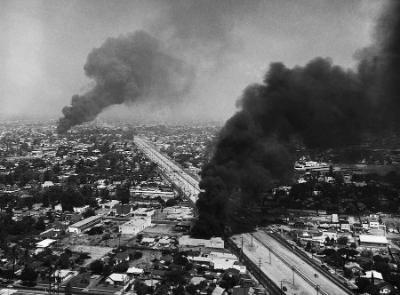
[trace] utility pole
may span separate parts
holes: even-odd
[[[51,283],[52,275],[52,268],[53,270],[52,266],[50,266],[49,271],[49,294],[53,293],[52,292],[52,287]]]
[[[11,279],[14,279],[15,268],[16,258],[16,247],[15,245],[12,249],[13,257],[13,265],[12,270]]]
[[[296,267],[292,266],[292,283],[294,287],[295,283],[294,276],[295,274],[295,268]]]
[[[269,252],[268,250],[269,258],[269,264],[272,264],[271,255],[271,251],[268,247]]]
[[[243,249],[244,245],[244,239],[242,234],[241,236],[240,239],[241,237],[241,242],[240,255],[240,259],[244,258],[243,257],[243,253],[244,253]]]

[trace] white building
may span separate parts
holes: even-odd
[[[369,235],[360,235],[359,238],[360,243],[360,247],[373,248],[387,247],[388,243],[388,241],[386,237],[385,236]]]
[[[197,239],[191,238],[187,235],[184,235],[180,237],[178,241],[180,249],[181,248],[210,248],[223,249],[224,247],[224,242],[222,238],[220,237],[214,237],[208,240],[206,239]]]
[[[117,273],[112,273],[106,278],[105,282],[112,285],[125,285],[129,280],[129,278],[127,274]]]
[[[77,271],[73,271],[69,269],[60,269],[62,270],[57,270],[53,273],[53,277],[58,278],[62,281],[60,282],[63,283],[66,281],[79,274],[79,272]]]
[[[155,198],[159,197],[163,199],[165,201],[175,198],[175,192],[173,191],[164,191],[157,189],[153,190],[153,189],[132,188],[131,187],[130,192],[131,196],[135,196],[139,195],[144,197]]]
[[[117,200],[112,200],[106,203],[100,204],[102,209],[109,210],[111,210],[114,206],[119,204],[121,202]]]
[[[139,275],[144,273],[144,270],[140,268],[138,268],[134,266],[133,266],[129,268],[128,267],[127,274],[130,275],[128,274],[133,275]]]
[[[77,233],[77,234],[81,233],[85,230],[97,224],[101,221],[102,217],[101,215],[95,215],[82,220],[68,227],[68,232],[73,233]]]
[[[143,230],[148,227],[151,226],[151,217],[147,216],[142,216],[138,217],[134,217],[129,221],[119,226],[119,230],[121,234],[128,235],[136,235]]]
[[[185,206],[172,206],[164,209],[163,212],[167,215],[167,219],[172,220],[190,220],[194,218],[193,208]]]
[[[42,184],[42,188],[48,188],[54,186],[54,183],[51,181],[46,181]]]
[[[378,229],[380,224],[379,225],[379,221],[372,220],[369,222],[369,226],[370,228],[374,228]]]
[[[61,203],[60,203],[56,205],[55,204],[54,209],[56,211],[62,211],[63,210],[62,207]]]
[[[37,254],[41,252],[45,249],[49,247],[51,245],[57,241],[53,239],[46,239],[37,243],[36,246],[35,254]]]
[[[216,252],[210,252],[210,254],[206,254],[199,256],[188,256],[188,259],[192,261],[202,263],[206,263],[212,266],[214,270],[224,270],[232,268],[239,270],[242,273],[246,273],[246,268],[245,266],[240,264],[238,258],[234,255],[230,253]]]
[[[73,207],[73,212],[80,214],[84,213],[85,211],[89,209],[89,205],[84,205],[86,206],[78,207]]]

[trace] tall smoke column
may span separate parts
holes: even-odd
[[[99,48],[93,50],[89,55],[84,69],[87,76],[95,81],[95,87],[90,91],[82,95],[73,95],[71,105],[66,107],[62,111],[65,116],[58,121],[58,133],[64,133],[73,126],[92,120],[107,107],[116,104],[149,101],[154,101],[157,106],[173,106],[189,93],[193,85],[196,71],[200,68],[223,69],[230,52],[235,45],[232,29],[239,18],[250,17],[260,4],[262,0],[242,1],[223,0],[219,1],[209,0],[200,1],[194,0],[172,0],[156,2],[163,12],[151,23],[150,30],[157,39],[142,31],[114,38],[110,38]],[[168,54],[166,48],[171,52],[179,52],[179,59]],[[166,41],[163,48],[158,39]],[[203,73],[202,78],[207,80],[208,74]],[[194,59],[197,65],[190,65]]]
[[[182,61],[165,53],[157,40],[145,32],[140,31],[115,38],[108,38],[101,47],[93,50],[88,56],[84,69],[87,76],[95,81],[95,85],[93,89],[82,95],[73,95],[70,106],[66,106],[63,110],[64,117],[58,121],[58,133],[64,133],[73,126],[79,124],[93,120],[101,111],[109,106],[116,104],[151,101],[161,105],[168,105],[179,101],[190,88],[193,77],[193,69]]]
[[[400,1],[392,0],[389,1],[385,10],[378,22],[375,39],[377,43],[378,51],[377,65],[378,75],[377,89],[378,103],[384,105],[384,111],[383,116],[390,116],[390,120],[394,121],[394,127],[400,127],[398,126],[400,119],[398,113],[400,106]]]
[[[219,136],[213,157],[203,169],[200,186],[203,190],[198,199],[199,218],[192,232],[195,236],[204,237],[223,234],[231,231],[238,232],[251,229],[258,221],[253,219],[251,208],[259,205],[264,193],[276,183],[285,183],[291,175],[294,162],[294,143],[300,142],[309,148],[325,149],[359,143],[364,134],[380,135],[383,130],[398,131],[400,106],[400,49],[400,0],[389,1],[377,25],[375,44],[362,52],[369,53],[361,60],[357,71],[347,70],[333,64],[329,58],[316,58],[303,67],[288,68],[281,63],[272,63],[262,83],[249,86],[244,92],[238,103],[241,109],[224,126]]]

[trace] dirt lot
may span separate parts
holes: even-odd
[[[108,253],[112,251],[112,248],[108,247],[91,246],[85,245],[75,245],[70,248],[71,251],[79,253],[89,253],[87,254],[91,257],[85,261],[83,265],[86,266],[88,265],[95,260],[99,259],[104,256]]]

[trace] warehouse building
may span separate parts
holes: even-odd
[[[87,229],[88,229],[99,223],[102,220],[102,216],[100,215],[95,215],[82,220],[68,227],[68,232],[73,233],[77,233],[77,234],[81,233]]]
[[[376,248],[387,247],[388,243],[388,241],[386,237],[385,236],[369,235],[360,235],[359,237],[360,247],[371,248]]]
[[[149,216],[142,216],[138,217],[134,217],[129,221],[125,223],[120,225],[119,228],[120,233],[124,235],[136,235],[148,227],[151,226],[151,217]]]

